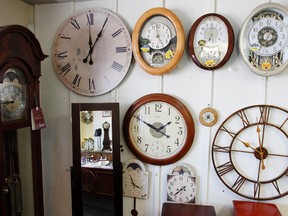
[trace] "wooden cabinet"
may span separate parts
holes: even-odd
[[[106,196],[113,197],[114,195],[113,173],[112,169],[92,168],[86,168],[82,167],[81,169],[82,179],[82,189],[84,194],[89,195],[93,195]]]

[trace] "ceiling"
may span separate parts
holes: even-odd
[[[21,0],[23,1],[30,4],[34,5],[35,4],[39,4],[54,3],[68,2],[79,1],[84,1],[82,0]]]

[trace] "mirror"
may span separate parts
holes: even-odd
[[[72,110],[73,156],[73,166],[71,170],[72,204],[73,216],[88,216],[92,215],[99,216],[123,216],[122,202],[122,167],[120,158],[119,103],[72,103]]]

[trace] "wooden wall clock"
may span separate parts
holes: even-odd
[[[205,126],[210,127],[217,123],[218,119],[218,115],[216,110],[210,107],[207,107],[200,111],[199,118],[200,123]]]
[[[214,13],[210,13],[204,15],[197,19],[195,23],[191,27],[188,38],[188,50],[191,57],[194,63],[199,67],[206,70],[213,70],[222,67],[229,59],[233,51],[234,47],[234,32],[232,26],[228,20],[223,16],[219,14]]]
[[[152,8],[144,13],[139,19],[136,24],[133,31],[132,37],[132,41],[133,53],[136,60],[143,69],[148,73],[154,75],[161,75],[165,74],[169,72],[175,68],[179,62],[184,52],[185,34],[183,27],[179,19],[173,12],[168,9],[164,8]]]
[[[239,46],[242,57],[252,71],[257,74],[263,76],[270,76],[278,74],[284,70],[287,66],[288,62],[288,9],[282,5],[274,3],[267,3],[261,5],[254,9],[246,19],[242,27],[240,34]]]
[[[239,195],[250,199],[259,200],[269,200],[278,198],[288,195],[288,189],[287,181],[288,167],[288,111],[276,106],[268,105],[255,105],[243,108],[231,114],[220,126],[215,135],[212,147],[212,159],[214,168],[219,178],[230,190]]]
[[[123,21],[116,14],[109,10],[101,8],[91,8],[78,11],[67,18],[57,31],[53,44],[52,53],[52,60],[58,77],[63,83],[67,87],[71,90],[79,94],[86,96],[95,96],[104,94],[115,88],[124,78],[129,69],[132,57],[131,38],[128,30]]]
[[[43,54],[42,50],[38,41],[33,33],[23,26],[17,25],[10,25],[8,26],[0,27],[0,99],[0,168],[0,189],[1,193],[0,204],[0,215],[6,216],[17,215],[21,215],[21,212],[27,212],[32,211],[34,216],[44,216],[44,211],[43,196],[41,142],[41,134],[40,130],[32,130],[31,125],[31,109],[40,104],[39,92],[40,84],[39,79],[41,75],[41,63],[47,56]],[[19,155],[24,153],[20,151],[19,145],[27,144],[31,151],[31,157],[26,158],[31,164],[27,163],[28,169],[31,169],[31,173],[24,171],[19,164]],[[25,135],[31,137],[28,143],[24,143],[18,136],[18,129],[30,127],[30,135]],[[32,179],[32,192],[27,192],[27,190],[21,190],[22,178],[28,179]],[[25,199],[30,196],[32,200],[32,205],[22,205],[21,195]]]
[[[158,94],[156,93],[143,96],[134,102],[126,112],[123,124],[123,128],[124,138],[128,147],[137,158],[144,162],[157,165],[164,165],[174,163],[185,155],[189,150],[193,142],[195,130],[193,119],[189,111],[185,105],[177,99],[167,94]]]

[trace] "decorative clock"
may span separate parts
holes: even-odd
[[[199,119],[201,124],[203,124],[203,125],[208,127],[212,126],[216,123],[218,119],[218,115],[216,110],[210,107],[209,107],[202,109],[199,115]]]
[[[16,207],[20,214],[32,208],[35,216],[44,216],[43,194],[41,150],[41,134],[40,130],[32,130],[31,117],[31,110],[40,105],[39,91],[40,87],[41,63],[47,56],[43,53],[39,43],[34,34],[25,27],[18,25],[9,25],[0,27],[0,110],[0,161],[1,166],[0,177],[0,189],[1,193],[0,206],[0,215],[13,215]],[[30,157],[26,155],[25,161],[29,163],[28,169],[31,168],[31,172],[26,172],[19,165],[19,156],[24,154],[18,146],[23,144],[32,149]],[[24,141],[18,134],[18,129],[28,128],[24,133],[29,139]],[[22,205],[21,200],[21,196],[23,199],[32,198],[28,205]],[[27,183],[31,184],[32,190],[21,190],[21,185],[23,189]],[[23,174],[33,182],[20,181]]]
[[[210,13],[204,15],[197,19],[195,23],[191,27],[188,38],[188,50],[191,57],[194,63],[201,68],[207,70],[213,70],[222,67],[229,59],[233,51],[234,47],[234,32],[232,26],[228,20],[223,16],[219,14],[214,13]]]
[[[184,52],[185,34],[183,27],[179,19],[173,12],[168,9],[164,8],[152,8],[144,13],[139,19],[136,24],[133,31],[132,37],[132,41],[133,53],[136,60],[143,69],[148,73],[154,75],[161,75],[165,74],[169,72],[175,68],[179,62]]]
[[[80,114],[81,121],[86,124],[91,124],[93,121],[93,112],[91,111],[81,111]]]
[[[176,202],[191,203],[195,203],[196,191],[196,178],[194,175],[192,170],[188,165],[184,164],[179,164],[175,165],[167,176],[167,200],[170,201]]]
[[[95,96],[107,93],[116,87],[124,78],[130,66],[132,56],[131,39],[128,29],[118,15],[109,10],[101,8],[92,8],[83,10],[76,12],[66,19],[57,32],[53,43],[52,56],[53,64],[59,79],[71,90],[79,94],[86,96]]]
[[[288,9],[280,4],[272,3],[267,3],[261,5],[254,9],[250,15],[246,19],[240,33],[240,40],[239,45],[242,57],[252,71],[261,76],[270,76],[275,75],[283,71],[287,67],[288,61]]]
[[[195,130],[193,119],[187,107],[176,98],[166,94],[155,93],[144,96],[140,98],[132,104],[126,113],[123,124],[123,128],[124,138],[128,147],[134,155],[144,162],[157,165],[164,165],[176,162],[178,160],[184,156],[189,150],[193,142]]]
[[[278,107],[270,105],[255,105],[243,108],[233,113],[221,124],[214,137],[212,148],[212,159],[214,168],[219,178],[230,190],[239,195],[250,199],[259,200],[269,200],[279,198],[288,194],[287,176],[288,170],[288,111]]]

